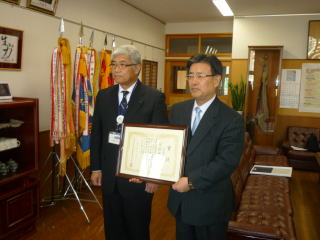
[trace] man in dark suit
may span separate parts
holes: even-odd
[[[234,207],[234,199],[233,188],[230,176],[237,166],[242,152],[244,135],[244,124],[241,116],[219,100],[216,94],[222,75],[222,66],[220,61],[214,56],[209,56],[203,54],[192,57],[187,64],[187,78],[191,93],[194,99],[179,103],[174,105],[172,109],[172,119],[171,123],[174,125],[187,125],[191,128],[187,150],[184,176],[177,182],[173,184],[169,194],[168,207],[171,212],[176,218],[176,228],[177,240],[221,240],[226,238],[228,222]]]
[[[108,240],[149,240],[149,226],[151,214],[151,206],[153,194],[157,189],[158,185],[151,183],[138,184],[130,182],[126,178],[115,177],[121,128],[123,122],[164,124],[168,124],[164,95],[160,92],[143,84],[138,80],[138,76],[141,69],[141,57],[136,48],[132,45],[124,45],[115,50],[111,57],[111,64],[113,76],[115,80],[118,84],[98,92],[94,113],[91,140],[91,182],[96,186],[102,185],[104,212],[105,235]]]

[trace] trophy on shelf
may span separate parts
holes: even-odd
[[[16,172],[18,167],[18,163],[12,159],[8,159],[10,160],[6,163],[4,163],[0,161],[0,175],[6,176],[9,172],[14,173]]]
[[[8,169],[9,167],[10,172],[14,173],[16,172],[18,167],[18,163],[12,159],[8,159],[10,160],[7,162]]]
[[[9,167],[4,163],[0,161],[0,175],[4,176],[8,174],[9,170]]]

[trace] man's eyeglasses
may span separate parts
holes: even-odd
[[[113,69],[116,69],[117,68],[121,70],[123,70],[127,67],[136,65],[138,64],[126,64],[120,63],[122,64],[112,64],[108,65]]]
[[[195,80],[193,79],[197,78],[201,80],[207,77],[211,77],[216,75],[208,75],[204,73],[200,73],[202,72],[198,73],[186,75],[187,80]]]

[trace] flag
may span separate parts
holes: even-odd
[[[60,144],[60,175],[65,175],[66,169],[66,161],[72,155],[75,150],[75,133],[72,110],[71,94],[72,88],[72,79],[71,58],[69,41],[65,38],[58,38],[58,47],[54,49],[52,56],[51,65],[50,90],[51,96],[51,113],[50,136],[50,145],[54,147],[54,144]]]
[[[99,83],[99,89],[103,89],[113,85],[114,83],[112,76],[110,65],[111,63],[111,58],[110,53],[106,50],[102,50],[101,55],[101,65]]]
[[[75,130],[77,138],[77,159],[79,166],[83,169],[87,168],[90,164],[90,137],[91,133],[93,112],[94,112],[95,97],[98,91],[98,87],[97,54],[94,49],[90,49],[86,47],[78,47],[75,54],[74,69],[73,92],[72,98],[74,103],[75,121]]]

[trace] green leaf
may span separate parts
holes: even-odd
[[[231,81],[229,84],[232,100],[232,106],[234,110],[239,111],[243,111],[244,107],[246,90],[246,84],[243,80],[243,78],[241,75],[241,79],[239,83],[235,84],[234,85]]]

